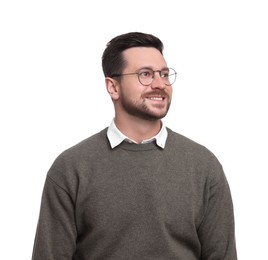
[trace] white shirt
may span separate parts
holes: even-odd
[[[133,143],[137,143],[137,142],[129,138],[122,133],[116,126],[114,120],[112,120],[107,132],[107,136],[108,138],[112,149],[119,145],[121,142],[126,141]],[[146,140],[143,140],[141,143],[143,144],[151,142],[155,140],[156,140],[156,144],[163,149],[164,149],[166,141],[168,134],[166,127],[162,124],[161,130],[160,130],[158,134],[151,138]]]

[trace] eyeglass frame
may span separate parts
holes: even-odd
[[[170,86],[174,84],[176,80],[177,74],[177,72],[172,68],[165,68],[161,70],[154,70],[150,68],[146,67],[143,68],[141,68],[137,71],[139,72],[128,73],[116,74],[111,75],[111,78],[115,77],[119,77],[127,75],[135,75],[135,73],[138,77],[139,82],[144,86],[148,86],[151,85],[154,79],[155,72],[158,72],[160,77],[163,78],[163,75],[160,74],[165,70],[169,70],[167,71],[173,70],[174,72],[175,73],[171,75],[175,75],[175,77],[173,83],[170,84],[164,83],[166,86]],[[152,81],[148,84],[143,84],[140,79],[140,72],[141,70],[145,70],[145,69],[149,70],[153,72]]]

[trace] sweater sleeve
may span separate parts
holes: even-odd
[[[76,228],[74,214],[74,204],[72,198],[65,189],[60,186],[48,175],[46,179],[43,192],[39,219],[36,234],[32,258],[34,260],[72,260],[75,251],[76,239]]]
[[[202,259],[207,260],[237,260],[235,240],[234,223],[233,205],[230,191],[228,183],[224,173],[221,167],[217,169],[217,173],[214,173],[214,178],[210,180],[208,191],[208,196],[207,207],[202,223],[198,229],[198,233],[202,248]]]

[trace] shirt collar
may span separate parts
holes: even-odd
[[[123,134],[116,126],[114,121],[113,119],[107,131],[107,136],[108,138],[112,149],[119,145],[121,142],[125,141],[133,143],[137,143],[133,140],[132,140]],[[163,149],[164,149],[166,141],[168,134],[166,127],[162,124],[161,130],[160,130],[158,134],[153,137],[149,139],[145,140],[142,141],[142,144],[148,143],[153,141],[156,140],[156,144]]]

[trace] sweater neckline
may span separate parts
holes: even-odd
[[[140,151],[157,150],[164,150],[158,146],[157,145],[155,140],[153,141],[148,143],[144,143],[140,144],[132,143],[125,141],[122,142],[117,148],[125,150],[134,151]],[[115,147],[114,149],[116,149]]]

